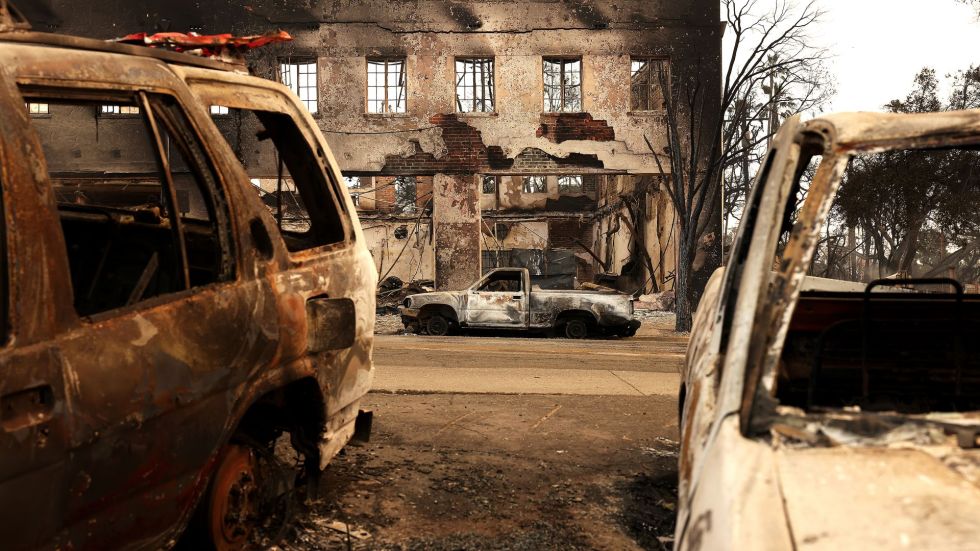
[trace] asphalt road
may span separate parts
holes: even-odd
[[[374,358],[376,370],[373,388],[380,391],[441,392],[523,394],[623,395],[636,396],[663,395],[675,396],[679,385],[678,370],[686,352],[687,336],[665,333],[642,335],[626,339],[578,340],[539,338],[462,336],[436,337],[413,335],[385,335],[376,337]]]

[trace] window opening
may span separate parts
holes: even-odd
[[[406,86],[405,59],[383,59],[381,60],[368,60],[367,74],[368,78],[368,113],[406,113]]]
[[[275,219],[287,248],[291,252],[344,242],[347,234],[344,211],[340,199],[340,189],[336,187],[321,161],[292,117],[287,114],[268,111],[229,108],[229,116],[235,124],[217,125],[233,150],[240,152],[244,150],[254,151],[249,162],[242,165],[260,198]],[[239,128],[251,130],[239,134]]]
[[[28,110],[29,114],[34,115],[45,115],[49,114],[49,105],[46,103],[30,102],[26,103]]]
[[[139,107],[135,105],[115,104],[104,104],[100,106],[100,114],[119,115],[139,115],[140,111]]]
[[[665,101],[662,83],[666,82],[669,75],[667,61],[663,59],[649,58],[632,58],[631,63],[631,111],[661,111],[665,109]],[[660,75],[663,71],[663,81]]]
[[[417,199],[417,179],[413,176],[397,176],[394,181],[395,201],[396,211],[404,213],[413,213],[416,211]]]
[[[227,107],[219,105],[210,105],[209,111],[211,115],[228,115],[229,111]]]
[[[301,62],[291,61],[280,62],[279,70],[280,82],[291,89],[299,98],[302,103],[311,113],[316,114],[318,110],[317,65],[315,60]]]
[[[558,189],[559,193],[572,194],[582,193],[584,188],[583,183],[583,176],[579,175],[567,175],[558,177]]]
[[[490,175],[484,175],[482,178],[482,194],[495,194],[497,187],[497,180],[496,176]]]
[[[582,112],[581,83],[581,59],[552,59],[544,58],[543,63],[544,89],[544,112]]]
[[[355,206],[359,206],[360,193],[352,191],[361,187],[360,177],[354,176],[350,177],[344,176],[345,183],[347,187],[352,199]]]
[[[456,92],[457,112],[494,112],[494,60],[490,58],[482,58],[480,59],[457,59],[455,63],[456,75]]]
[[[523,193],[546,193],[547,191],[546,176],[524,176],[522,180],[522,189]]]
[[[503,292],[514,293],[522,291],[522,276],[521,272],[513,271],[502,271],[491,274],[487,279],[477,290],[481,292]]]

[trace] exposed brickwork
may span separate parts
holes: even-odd
[[[550,241],[549,245],[551,248],[580,249],[576,241],[577,240],[588,245],[591,241],[593,228],[592,224],[575,219],[555,220],[549,220],[548,234]]]
[[[572,154],[564,158],[553,157],[538,149],[527,148],[515,159],[506,158],[501,147],[484,145],[480,131],[462,121],[454,114],[441,114],[430,117],[429,122],[442,128],[442,137],[447,149],[446,155],[438,159],[430,153],[424,152],[418,142],[415,142],[415,152],[408,156],[388,155],[381,174],[395,175],[471,174],[499,170],[519,170],[523,172],[548,172],[563,168],[577,167],[602,169],[603,165],[596,155]]]
[[[603,168],[603,163],[594,155],[572,153],[566,158],[554,157],[539,149],[533,148],[526,148],[514,160],[510,170],[521,173],[552,173],[559,172],[568,173],[570,168]]]
[[[595,120],[590,113],[543,113],[540,118],[541,123],[536,132],[536,137],[543,137],[554,143],[560,143],[570,140],[603,141],[613,141],[615,137],[614,128],[608,125],[605,120]]]
[[[416,205],[418,209],[422,209],[433,200],[432,195],[433,188],[432,177],[430,176],[416,176]]]
[[[375,194],[375,210],[379,212],[391,212],[395,210],[395,186],[393,185],[394,177],[379,176],[374,178]]]

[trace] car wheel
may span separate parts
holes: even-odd
[[[426,328],[429,335],[436,336],[444,336],[448,334],[450,326],[448,320],[444,317],[440,315],[431,315],[426,322]]]
[[[258,466],[255,454],[250,447],[238,444],[228,444],[215,473],[207,500],[206,530],[209,539],[216,551],[240,550],[249,547],[253,530],[258,521],[259,487],[257,477]]]
[[[584,319],[571,319],[565,323],[564,330],[566,337],[570,339],[585,339],[588,335],[588,326]]]

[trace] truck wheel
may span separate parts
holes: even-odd
[[[564,328],[565,336],[570,339],[585,339],[588,335],[588,325],[584,320],[575,318],[577,319],[571,319],[566,322]]]
[[[447,319],[440,315],[431,315],[426,322],[426,328],[429,335],[436,336],[444,336],[448,334],[450,326]]]

